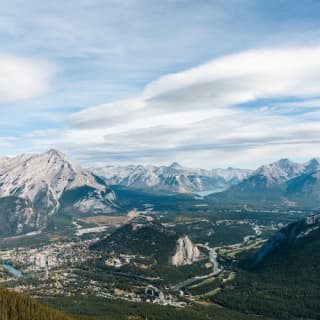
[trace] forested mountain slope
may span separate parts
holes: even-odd
[[[242,267],[237,270],[237,274],[233,283],[224,287],[220,293],[213,300],[225,307],[276,319],[320,319],[319,295],[320,289],[320,215],[318,214],[290,224],[277,232],[262,248],[251,257],[243,259]]]

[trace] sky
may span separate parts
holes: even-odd
[[[41,152],[51,148],[59,149],[84,166],[137,163],[166,164],[176,161],[186,166],[209,168],[234,166],[233,167],[251,168],[283,158],[301,162],[320,155],[320,1],[264,0],[70,0],[42,1],[38,0],[0,0],[0,156],[12,156],[24,152]]]

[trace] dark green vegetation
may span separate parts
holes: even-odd
[[[256,253],[251,256],[242,257],[242,265],[250,269],[236,268],[237,275],[234,281],[230,282],[215,296],[211,300],[224,306],[235,310],[267,316],[276,319],[320,319],[320,307],[319,303],[320,293],[320,236],[319,221],[314,224],[306,225],[305,220],[292,224],[280,231]]]
[[[178,237],[176,233],[172,230],[168,230],[160,224],[151,222],[139,225],[141,224],[128,224],[116,231],[108,237],[94,244],[91,248],[95,250],[111,251],[120,252],[126,254],[135,254],[149,256],[164,264],[168,264],[168,257],[175,252],[174,251]]]
[[[0,319],[3,320],[68,320],[72,320],[72,318],[66,315],[60,311],[55,310],[44,305],[39,304],[34,300],[28,297],[15,292],[10,291],[1,287],[0,288]]]
[[[194,221],[190,220],[189,222],[178,222],[174,229],[182,234],[188,234],[192,239],[196,243],[207,243],[213,247],[224,245],[229,245],[242,242],[245,236],[254,234],[252,227],[248,224],[240,224],[235,221],[224,221],[217,224],[217,220],[212,219],[208,220],[200,220],[194,219]]]
[[[128,254],[136,257],[129,264],[125,265],[118,269],[119,271],[130,274],[158,278],[166,284],[172,284],[186,279],[195,275],[201,275],[209,272],[204,266],[204,262],[200,262],[178,268],[170,265],[170,261],[175,252],[176,247],[176,243],[179,237],[179,233],[169,228],[164,228],[161,224],[152,222],[142,224],[136,223],[128,224],[114,232],[113,234],[91,246],[92,250],[100,251],[104,253],[103,257],[118,256],[121,254]],[[104,266],[104,258],[97,267],[110,272],[115,269]]]
[[[195,196],[191,194],[178,194],[174,193],[170,195],[165,193],[157,192],[151,192],[140,190],[131,189],[121,186],[110,186],[111,189],[114,190],[117,196],[117,201],[123,210],[131,210],[132,208],[136,208],[139,210],[145,210],[147,204],[151,205],[155,210],[164,213],[172,211],[176,212],[185,211],[197,211],[195,207]],[[201,203],[205,201],[196,201]]]
[[[118,300],[109,300],[93,297],[75,297],[73,298],[50,298],[42,299],[42,301],[56,308],[60,308],[77,317],[81,320],[140,320],[210,320],[252,320],[256,319],[263,320],[267,320],[267,318],[259,317],[253,315],[249,315],[239,312],[225,309],[220,307],[197,304],[182,309],[164,306],[142,303],[134,303]]]

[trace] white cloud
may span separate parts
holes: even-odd
[[[310,97],[320,95],[320,48],[307,48],[303,49],[295,49],[253,50],[220,58],[183,72],[168,75],[150,83],[144,90],[140,96],[134,98],[86,109],[69,117],[71,123],[75,125],[92,126],[104,125],[117,122],[123,122],[124,118],[132,120],[143,115],[156,114],[163,112],[169,113],[190,110],[209,110],[228,107],[261,99],[285,97]]]
[[[53,65],[47,62],[33,59],[28,59],[6,54],[0,54],[0,103],[9,103],[33,98],[41,95],[47,92],[50,87],[49,83],[54,71]]]
[[[224,107],[253,101],[259,99],[282,97],[302,97],[320,95],[320,48],[306,48],[301,49],[253,50],[220,58],[181,73],[174,74],[163,77],[149,84],[144,91],[144,96],[149,99],[173,103],[177,101],[185,103],[177,104],[176,108],[185,108],[186,103],[190,108],[201,108]]]
[[[120,101],[85,109],[68,117],[68,122],[72,127],[55,140],[55,144],[79,154],[85,150],[84,158],[100,159],[104,156],[108,159],[121,159],[125,161],[156,161],[177,159],[183,162],[190,157],[206,167],[224,164],[238,164],[236,159],[230,163],[226,158],[236,158],[249,165],[283,154],[278,148],[292,152],[286,156],[299,157],[301,148],[308,148],[311,144],[315,147],[304,153],[312,156],[320,145],[320,122],[318,102],[320,91],[320,47],[312,48],[252,50],[216,59],[180,73],[170,74],[148,84],[140,95]],[[270,99],[270,108],[265,102],[259,103],[263,99]],[[251,155],[260,154],[261,160]],[[287,111],[299,109],[299,113]],[[299,102],[285,102],[291,99]],[[249,102],[256,105],[245,106]]]

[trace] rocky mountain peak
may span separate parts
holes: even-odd
[[[286,158],[283,158],[279,160],[275,163],[278,164],[280,168],[285,169],[283,170],[289,169],[296,164],[293,163],[293,162]]]
[[[54,156],[64,158],[66,157],[65,154],[60,151],[56,149],[52,149],[54,148],[50,149],[46,152],[44,153],[49,155],[51,156]]]
[[[180,170],[184,168],[177,162],[173,162],[169,167],[172,169]]]
[[[199,260],[200,256],[200,252],[197,247],[193,244],[190,238],[186,235],[187,236],[180,237],[177,242],[176,252],[175,253],[171,260],[172,265],[177,266],[188,265]]]
[[[268,182],[272,184],[280,184],[303,173],[304,169],[303,164],[295,163],[287,159],[281,159],[277,161],[267,165],[263,165],[254,172],[253,175],[261,175],[265,176]]]
[[[310,173],[320,170],[320,159],[318,158],[314,158],[312,159],[305,164],[305,173]]]
[[[101,190],[105,190],[106,186],[97,182],[94,176],[87,171],[69,161],[64,154],[56,150],[52,149],[46,152],[38,154],[24,154],[7,160],[0,164],[0,197],[12,195],[31,200],[33,203],[39,201],[41,196],[42,202],[45,198],[45,202],[49,208],[56,208],[60,197],[64,191],[76,188],[82,186],[86,186]]]

